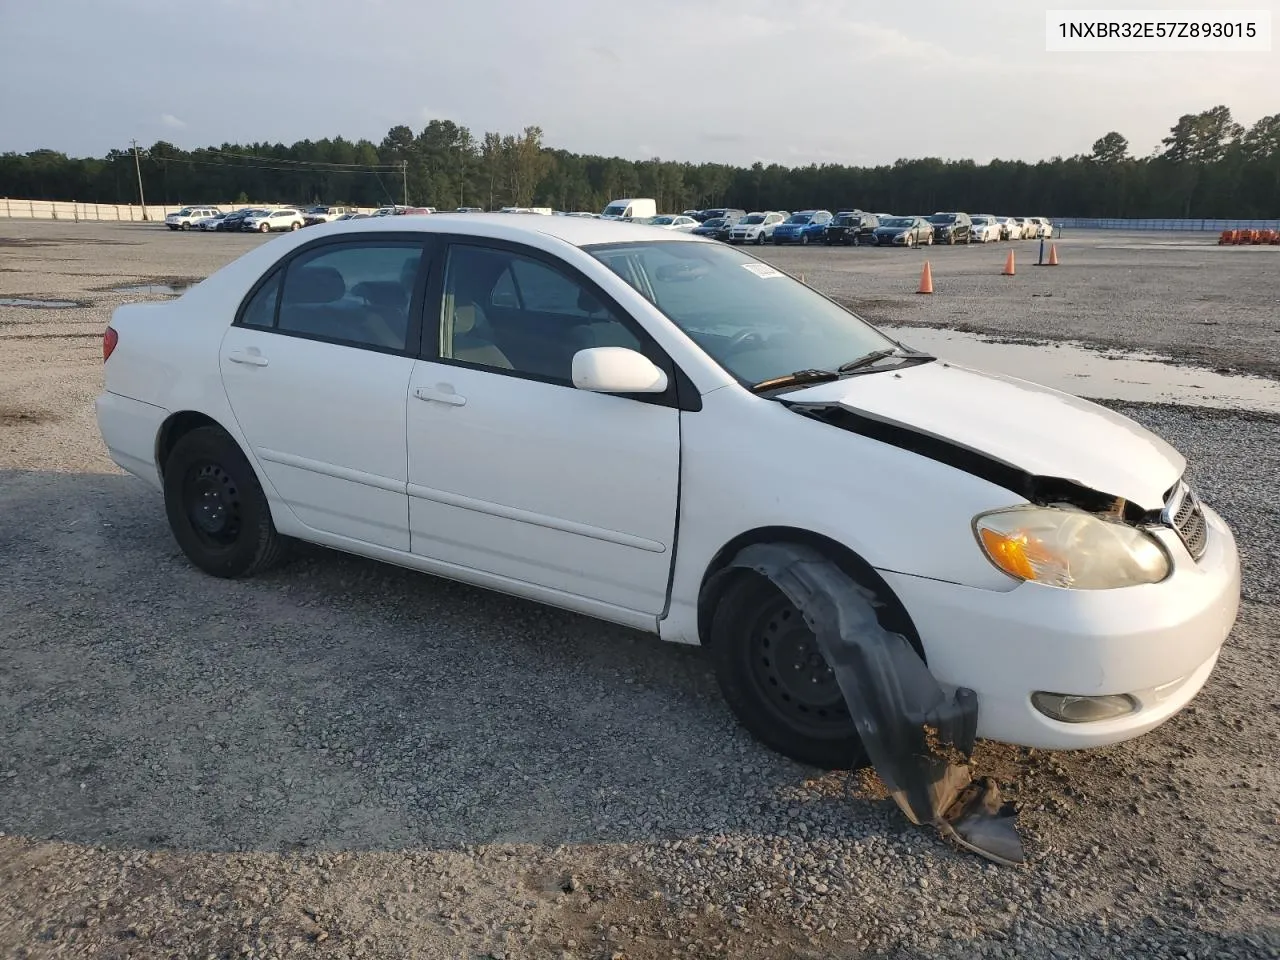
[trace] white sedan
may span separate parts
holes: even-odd
[[[683,215],[658,215],[646,221],[649,225],[676,232],[690,232],[699,226],[699,222],[691,217]]]
[[[996,218],[988,216],[973,216],[972,221],[972,241],[983,243],[1000,241],[1002,233],[1000,223]]]
[[[268,211],[258,215],[248,217],[243,221],[242,230],[268,232],[277,232],[298,230],[305,225],[305,220],[301,212],[294,208],[280,208]]]
[[[861,701],[844,698],[800,608],[820,620],[846,603],[870,612],[839,631],[847,644],[887,635],[932,683],[970,690],[978,735],[1033,747],[1077,749],[1138,737],[1180,711],[1208,679],[1237,614],[1241,578],[1233,533],[1184,483],[1185,458],[1158,437],[1113,411],[1050,389],[949,364],[904,347],[813,289],[738,249],[674,231],[583,218],[475,216],[372,218],[322,225],[257,246],[172,301],[119,306],[104,336],[105,388],[96,401],[97,422],[113,461],[161,491],[172,536],[193,565],[217,577],[242,577],[267,569],[292,537],[542,602],[708,649],[728,704],[762,742],[800,761],[839,768],[860,757]],[[831,583],[826,614],[792,589],[814,570],[814,557]]]

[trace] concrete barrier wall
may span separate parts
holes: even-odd
[[[192,204],[172,205],[146,205],[145,210],[141,205],[83,203],[72,201],[58,201],[0,198],[0,218],[70,221],[138,222],[147,221],[162,223],[167,215]],[[208,205],[227,211],[246,206],[282,206],[282,204],[262,203],[218,203]],[[353,208],[370,214],[375,208]]]
[[[1217,233],[1225,230],[1242,229],[1280,229],[1280,220],[1210,219],[1167,218],[1161,219],[1088,218],[1050,218],[1055,225],[1067,228],[1147,231],[1194,232],[1203,231]]]

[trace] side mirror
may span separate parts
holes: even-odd
[[[665,373],[639,352],[625,347],[592,347],[575,352],[572,361],[572,378],[575,388],[602,393],[662,393],[667,389],[668,379]]]

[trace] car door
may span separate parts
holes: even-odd
[[[572,355],[589,345],[638,348],[661,366],[671,364],[640,328],[587,279],[557,259],[524,247],[454,237],[434,270],[421,358],[413,370],[408,411],[408,491],[412,551],[425,557],[625,611],[655,616],[664,609],[675,535],[679,465],[679,415],[672,388],[667,394],[638,397],[595,393],[574,388],[571,378]]]
[[[220,368],[225,389],[239,427],[268,480],[299,521],[317,531],[407,552],[409,548],[406,452],[406,398],[418,344],[426,249],[422,236],[389,233],[330,238],[306,246],[267,273],[251,293],[221,343]]]

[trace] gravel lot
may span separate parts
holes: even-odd
[[[0,955],[16,957],[781,957],[1280,957],[1280,783],[1273,746],[1280,738],[1280,513],[1272,490],[1280,469],[1280,425],[1273,418],[1184,407],[1117,404],[1187,453],[1198,489],[1236,528],[1245,561],[1245,605],[1217,672],[1192,707],[1142,740],[1088,753],[1051,753],[980,744],[978,764],[1001,778],[1021,805],[1032,863],[1006,870],[957,852],[909,824],[866,780],[807,770],[767,752],[735,727],[700,651],[419,574],[314,548],[259,580],[227,583],[199,574],[178,554],[157,496],[109,463],[90,409],[100,386],[100,333],[124,283],[201,277],[262,240],[253,236],[171,234],[159,227],[0,222],[0,297],[56,297],[87,304],[67,311],[0,307],[0,731]],[[765,249],[769,258],[883,323],[941,325],[1154,349],[1220,367],[1280,375],[1273,251],[1163,245],[1170,237],[1079,236],[1059,243],[1063,266],[998,277],[1008,245],[929,250],[938,295],[914,297],[922,254],[908,251]],[[1028,261],[1031,242],[1012,245]]]

